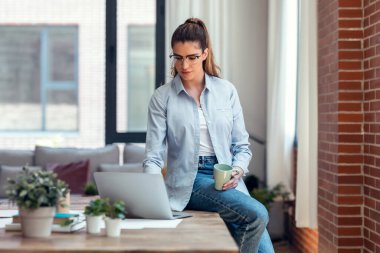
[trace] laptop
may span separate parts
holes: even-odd
[[[127,214],[127,217],[132,217],[150,219],[165,219],[167,220],[191,217],[191,214],[183,212],[176,212],[171,210],[166,188],[162,174],[137,173],[119,172],[94,172],[94,178],[99,194],[103,198],[108,198],[112,201],[121,200],[125,202]]]

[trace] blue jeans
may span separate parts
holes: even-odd
[[[256,252],[263,253],[274,253],[273,246],[266,228],[269,219],[267,210],[262,204],[253,198],[235,189],[231,189],[224,191],[219,191],[214,189],[213,169],[213,165],[217,163],[216,157],[213,156],[209,157],[200,157],[199,162],[197,175],[193,187],[191,197],[186,209],[206,211],[218,212],[226,224],[231,234],[238,245],[241,253],[252,253]]]

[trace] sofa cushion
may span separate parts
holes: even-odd
[[[50,170],[56,173],[58,178],[64,181],[68,184],[71,193],[78,194],[84,194],[84,188],[89,178],[89,160],[82,160],[84,161],[73,162],[62,164],[57,163],[47,164],[47,170]]]
[[[23,166],[13,166],[1,165],[0,168],[0,198],[4,198],[8,197],[6,195],[5,188],[7,184],[7,179],[9,178],[11,179],[15,179],[17,176],[22,170]],[[41,170],[42,168],[38,166],[28,166],[28,169],[32,171],[37,170]]]
[[[121,165],[113,164],[100,164],[99,167],[99,171],[104,172],[143,172],[143,168],[141,163],[130,163]]]
[[[93,175],[100,163],[110,163],[119,164],[119,150],[118,145],[114,144],[112,145],[108,145],[105,147],[92,149],[88,148],[55,148],[39,146],[36,146],[35,153],[35,164],[39,166],[46,167],[47,164],[52,163],[58,163],[62,164],[72,162],[76,162],[88,159],[89,161],[89,170],[90,176],[89,180],[93,182]]]
[[[4,165],[15,166],[34,165],[34,151],[32,150],[0,150],[0,164]]]
[[[123,162],[124,164],[129,163],[140,163],[142,164],[145,154],[145,148],[142,146],[136,144],[128,143],[124,146],[123,158]]]

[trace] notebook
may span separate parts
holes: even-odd
[[[166,188],[162,174],[137,173],[119,172],[95,172],[94,175],[95,182],[97,186],[99,194],[102,198],[108,198],[113,201],[120,200],[124,201],[126,205],[126,209],[128,213],[128,217],[136,217],[148,219],[175,219],[188,217],[192,216],[188,213],[182,212],[175,212],[171,210]]]

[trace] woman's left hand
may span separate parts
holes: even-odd
[[[243,175],[244,173],[242,169],[234,167],[232,171],[231,178],[229,181],[224,184],[222,190],[227,190],[232,188],[236,188],[238,184],[239,180]]]

